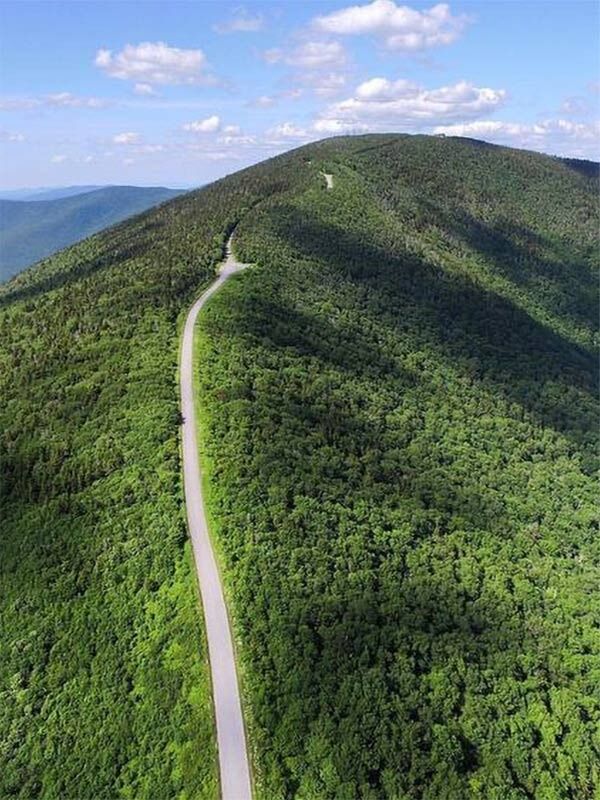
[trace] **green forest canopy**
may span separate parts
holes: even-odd
[[[238,255],[256,266],[227,283],[202,315],[198,333],[198,384],[210,511],[236,629],[258,798],[498,798],[594,798],[599,790],[600,667],[596,472],[597,462],[596,288],[598,204],[595,180],[571,162],[461,139],[381,135],[326,140],[250,168],[87,240],[24,273],[2,290],[0,315],[2,583],[2,796],[26,798],[215,797],[216,773],[208,672],[186,537],[179,472],[176,366],[179,327],[189,302],[208,281],[235,224]],[[334,189],[327,191],[321,172],[334,174]]]

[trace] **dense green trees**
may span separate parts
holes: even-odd
[[[93,237],[26,272],[0,290],[0,521],[1,616],[0,659],[0,796],[67,800],[216,797],[216,764],[208,669],[186,533],[179,472],[177,369],[178,320],[194,294],[208,282],[222,253],[226,231],[256,199],[243,175]]]
[[[586,799],[599,791],[600,653],[596,626],[600,607],[595,472],[597,464],[595,237],[598,213],[594,183],[576,164],[463,140],[397,136],[331,139],[264,163],[98,235],[21,275],[0,293],[1,614],[0,795],[27,798],[214,798],[216,778],[208,677],[187,547],[179,475],[176,367],[178,322],[193,296],[205,285],[235,223],[238,255],[257,265],[228,282],[203,313],[198,330],[198,385],[210,509],[236,629],[259,798]],[[335,174],[334,189],[326,191],[320,171]]]
[[[597,207],[593,184],[552,159],[459,141],[387,137],[363,150],[357,140],[322,148],[323,169],[336,177],[329,193],[316,178],[311,186],[274,197],[242,221],[237,235],[241,258],[259,265],[217,295],[200,323],[199,394],[204,412],[205,457],[211,462],[211,500],[241,639],[261,796],[312,798],[592,798],[600,788],[598,743],[600,655],[595,627],[600,609],[595,483],[597,423],[593,268]]]

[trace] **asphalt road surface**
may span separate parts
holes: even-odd
[[[182,428],[184,485],[188,524],[202,600],[208,644],[216,722],[222,800],[251,800],[252,795],[249,764],[232,637],[221,580],[209,534],[202,493],[202,477],[198,454],[193,381],[193,346],[195,322],[199,313],[207,301],[231,275],[245,268],[232,254],[230,237],[227,246],[227,253],[217,278],[193,305],[186,320],[182,342],[180,372],[181,409],[184,422]]]

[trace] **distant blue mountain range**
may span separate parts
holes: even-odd
[[[6,198],[9,193],[0,194],[0,281],[6,280],[24,268],[53,253],[107,227],[181,194],[182,190],[159,187],[110,186],[107,187],[80,186],[48,189],[15,190],[10,200]]]
[[[104,188],[110,188],[109,186],[95,185],[76,185],[78,186],[23,188],[3,191],[0,190],[0,199],[13,200],[24,200],[31,201],[57,199],[76,195]]]

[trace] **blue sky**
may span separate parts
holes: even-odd
[[[457,134],[556,154],[598,158],[600,82],[597,3],[587,0],[520,2],[397,3],[393,1],[240,3],[204,2],[3,2],[0,6],[1,53],[0,104],[0,188],[78,184],[130,183],[181,186],[198,185],[299,144],[339,133],[390,131]]]

